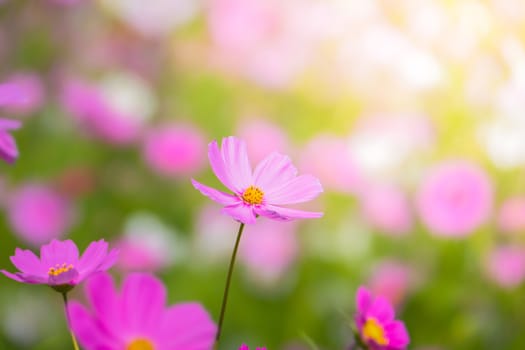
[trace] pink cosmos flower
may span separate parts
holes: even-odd
[[[401,190],[395,187],[382,185],[380,186],[374,186],[364,191],[361,197],[361,204],[363,215],[372,226],[387,234],[394,236],[399,236],[407,234],[411,230],[413,222],[412,212],[408,198]]]
[[[410,341],[408,333],[403,322],[394,319],[395,314],[392,305],[384,298],[380,296],[374,298],[366,288],[359,287],[356,297],[357,312],[355,318],[356,323],[361,340],[368,346],[370,350],[401,350],[406,349]]]
[[[415,280],[415,272],[411,266],[395,260],[385,260],[378,264],[373,270],[368,282],[371,292],[375,295],[382,295],[394,306],[399,305],[405,298],[407,294],[413,287]]]
[[[511,245],[494,248],[489,254],[486,260],[485,269],[488,277],[495,283],[504,288],[510,289],[518,287],[525,279],[525,249],[515,246],[509,246]]]
[[[65,109],[75,118],[78,123],[92,135],[112,144],[119,145],[124,145],[133,142],[138,136],[140,132],[141,124],[138,117],[130,115],[113,106],[110,102],[97,87],[79,80],[71,80],[66,83],[61,96],[61,102]]]
[[[44,91],[41,80],[36,74],[27,72],[17,73],[11,76],[6,83],[0,85],[0,95],[6,95],[4,98],[0,98],[0,104],[2,104],[2,99],[5,99],[3,104],[8,112],[12,114],[17,114],[28,115],[34,113],[37,109],[41,107],[44,101]]]
[[[246,344],[242,344],[239,349],[240,350],[249,350],[249,348]],[[261,348],[257,347],[256,350],[266,350],[266,348],[265,347]]]
[[[512,197],[505,200],[502,204],[500,208],[497,216],[497,220],[498,226],[501,231],[505,233],[512,233],[512,234],[520,232],[525,231],[525,197]]]
[[[10,197],[7,208],[9,222],[15,233],[25,241],[36,246],[40,245],[53,239],[64,235],[72,223],[72,218],[71,203],[54,189],[43,184],[34,183],[25,185],[16,190]]]
[[[204,185],[192,179],[194,187],[213,200],[225,206],[222,212],[245,224],[251,224],[255,223],[257,216],[263,216],[271,219],[285,221],[302,218],[319,218],[324,214],[320,212],[312,212],[282,207],[281,205],[301,203],[313,199],[323,191],[322,186],[316,178],[310,175],[297,176],[297,171],[288,157],[277,153],[272,153],[259,163],[253,173],[249,161],[245,143],[235,137],[228,137],[222,140],[222,149],[220,149],[216,141],[210,142],[208,154],[213,171],[218,178],[233,194],[224,193]]]
[[[175,176],[193,174],[199,171],[204,164],[205,144],[204,138],[201,131],[194,126],[190,125],[183,125],[173,124],[150,131],[146,137],[143,148],[143,152],[145,161],[150,168],[161,175],[168,176]]]
[[[19,154],[18,149],[16,143],[14,139],[9,132],[11,130],[15,130],[21,127],[21,122],[18,121],[0,118],[0,158],[7,162],[7,163],[11,164],[17,159]]]
[[[239,251],[239,260],[246,268],[248,277],[258,283],[264,285],[272,286],[283,277],[293,264],[297,258],[299,251],[299,244],[295,231],[296,225],[294,222],[282,223],[265,219],[250,229],[250,234],[246,235],[240,244]]]
[[[247,145],[248,154],[251,160],[257,163],[261,161],[269,154],[273,152],[278,152],[283,153],[288,151],[289,149],[288,139],[286,133],[278,126],[266,120],[262,119],[251,118],[241,122],[237,129],[239,137],[245,141]]]
[[[53,240],[49,244],[41,246],[39,259],[31,250],[24,250],[17,248],[14,256],[11,256],[11,261],[20,271],[13,274],[4,270],[0,271],[6,276],[18,282],[33,284],[46,284],[52,287],[57,288],[65,287],[72,288],[94,273],[100,271],[104,271],[108,269],[116,262],[118,255],[118,250],[114,249],[108,252],[108,243],[103,240],[92,242],[80,257],[78,249],[74,242],[70,240],[61,241]]]
[[[424,223],[434,234],[449,237],[463,237],[469,234],[486,220],[490,214],[493,200],[492,187],[489,178],[483,170],[474,164],[462,161],[456,161],[442,164],[433,169],[420,188],[417,202],[420,215]]]
[[[300,166],[301,170],[310,173],[319,178],[326,187],[332,190],[345,193],[357,193],[363,188],[364,180],[361,171],[350,152],[348,144],[345,140],[334,135],[326,134],[321,134],[310,141],[306,146],[301,158]]]
[[[87,350],[95,349],[118,350],[126,349],[137,350],[169,349],[174,350],[208,350],[212,348],[216,331],[216,326],[206,311],[200,304],[191,302],[178,304],[166,308],[166,289],[160,280],[149,274],[133,273],[126,276],[120,293],[116,290],[112,279],[108,273],[100,273],[89,279],[85,285],[86,292],[92,311],[75,301],[70,302],[69,307],[71,318],[71,327],[83,348]]]

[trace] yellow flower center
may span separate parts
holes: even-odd
[[[264,193],[258,188],[254,186],[250,186],[243,192],[242,197],[243,201],[248,204],[255,205],[261,204],[263,201]]]
[[[388,344],[388,340],[385,334],[385,331],[379,322],[373,317],[369,317],[364,325],[362,330],[363,336],[366,340],[372,340],[379,345],[383,346]]]
[[[64,263],[62,264],[57,264],[53,267],[50,267],[48,271],[48,275],[57,276],[61,274],[69,271],[75,267],[71,264],[68,264]]]
[[[133,340],[131,343],[127,344],[126,350],[155,350],[155,348],[153,344],[149,340],[141,338]]]

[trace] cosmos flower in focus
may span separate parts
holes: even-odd
[[[463,237],[470,234],[480,225],[486,221],[491,211],[493,198],[492,186],[488,177],[484,171],[476,165],[463,161],[455,161],[442,164],[433,169],[423,183],[419,191],[417,202],[420,215],[425,225],[436,235],[450,237]]]
[[[384,298],[380,296],[374,298],[366,288],[360,287],[357,292],[356,300],[357,312],[355,316],[355,320],[362,343],[366,344],[370,350],[401,350],[406,349],[410,341],[408,333],[403,322],[395,319],[395,314],[392,305]]]
[[[62,292],[72,288],[94,273],[107,270],[116,262],[118,255],[118,250],[114,249],[108,252],[108,244],[103,240],[92,242],[81,256],[75,243],[70,240],[61,241],[53,240],[49,244],[41,246],[39,259],[31,250],[24,250],[17,248],[14,256],[11,256],[11,262],[20,270],[14,274],[1,269],[1,271],[4,275],[16,281],[31,284],[46,284]]]
[[[319,218],[324,214],[320,212],[312,212],[282,207],[281,205],[301,203],[313,199],[323,191],[322,186],[316,178],[310,175],[297,176],[297,170],[292,164],[288,157],[277,153],[272,153],[259,163],[253,172],[249,162],[245,143],[235,137],[228,137],[222,140],[222,149],[220,149],[216,141],[210,142],[208,154],[211,166],[216,176],[233,194],[225,193],[204,185],[192,179],[193,186],[202,193],[224,206],[222,212],[245,224],[254,224],[258,215],[276,220],[285,221],[302,218]]]
[[[0,118],[0,158],[7,162],[7,163],[11,164],[17,159],[19,154],[17,146],[15,141],[9,131],[18,129],[21,125],[21,122],[14,120]]]
[[[75,301],[70,302],[69,307],[71,318],[71,327],[83,348],[87,350],[103,349],[110,350],[150,350],[159,349],[182,350],[211,350],[216,332],[216,326],[206,311],[200,304],[192,302],[182,303],[166,307],[166,289],[159,279],[149,274],[134,273],[130,274],[125,278],[120,292],[116,290],[113,280],[108,273],[100,273],[89,279],[86,284],[86,295],[91,307],[92,311]]]
[[[73,215],[70,202],[54,189],[44,184],[32,183],[24,185],[17,189],[10,197],[7,204],[7,212],[10,225],[15,233],[25,241],[35,246],[38,246],[65,234],[71,224]]]

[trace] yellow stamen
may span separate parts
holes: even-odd
[[[149,340],[141,338],[133,340],[131,343],[127,344],[126,350],[155,350],[155,348],[153,344]]]
[[[263,202],[264,192],[262,191],[258,188],[254,186],[250,186],[243,192],[242,197],[243,201],[248,204],[255,205],[261,204]]]
[[[75,267],[71,264],[68,264],[64,263],[62,264],[56,264],[54,267],[50,267],[48,271],[48,275],[57,276],[61,274],[69,271]]]
[[[364,325],[362,330],[363,336],[366,340],[372,340],[379,345],[383,346],[388,344],[388,339],[385,334],[385,331],[380,323],[373,317],[368,317]]]

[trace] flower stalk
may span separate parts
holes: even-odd
[[[65,315],[66,315],[67,326],[71,336],[74,350],[79,350],[79,347],[75,336],[71,329],[70,314],[69,316],[68,303],[67,292],[66,292],[61,293],[61,294],[63,298]]]
[[[232,254],[229,266],[222,302],[221,308],[218,325],[218,328],[215,341],[216,341],[215,348],[218,346],[221,334],[227,303],[229,293],[229,289],[233,272],[235,262],[239,245],[241,238],[245,225],[244,223],[241,223],[238,231],[236,240]]]

